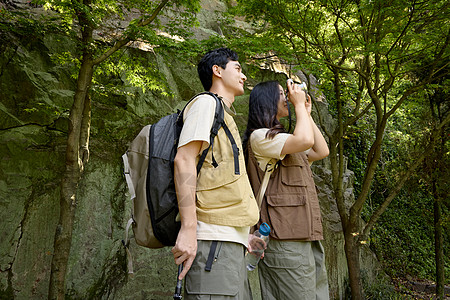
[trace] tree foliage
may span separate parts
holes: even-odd
[[[195,22],[195,14],[200,7],[198,1],[174,0],[148,1],[134,0],[130,1],[90,0],[71,1],[61,0],[34,0],[30,5],[41,8],[41,15],[35,15],[30,11],[15,10],[14,8],[1,10],[1,28],[8,36],[4,40],[18,34],[26,36],[41,35],[52,33],[63,35],[70,39],[74,46],[71,50],[54,56],[53,59],[71,65],[76,83],[73,100],[69,113],[64,175],[61,182],[60,207],[60,218],[56,229],[48,299],[63,299],[65,295],[65,279],[71,243],[76,204],[77,187],[89,158],[89,146],[91,115],[91,92],[100,93],[118,92],[114,84],[106,85],[100,80],[102,76],[115,74],[119,76],[124,75],[129,84],[143,88],[167,93],[167,87],[163,84],[157,67],[144,67],[145,61],[131,60],[118,50],[127,51],[125,47],[134,47],[153,52],[160,47],[169,47],[183,48],[180,44],[190,38],[190,29]],[[186,42],[190,47],[192,43]]]
[[[250,52],[258,53],[262,56],[270,50],[287,63],[315,76],[320,81],[320,87],[330,104],[330,109],[337,119],[337,126],[333,129],[322,128],[329,140],[330,154],[334,191],[343,227],[352,294],[355,299],[363,298],[359,266],[359,247],[367,242],[369,232],[390,203],[398,194],[406,181],[429,153],[429,142],[431,137],[449,122],[448,113],[436,122],[431,121],[416,132],[411,132],[409,140],[397,135],[411,148],[414,143],[419,145],[402,160],[392,157],[393,153],[386,152],[386,134],[395,134],[392,129],[392,120],[408,118],[411,112],[415,113],[421,91],[448,75],[450,27],[446,20],[450,15],[448,2],[442,1],[427,2],[411,1],[353,1],[349,0],[327,1],[274,0],[250,1],[239,1],[238,12],[244,15],[259,29],[246,43],[261,39],[267,43],[261,49],[251,48]],[[344,202],[343,180],[344,155],[349,155],[357,164],[359,176],[357,199],[348,210]],[[366,215],[367,224],[361,229],[359,221],[364,208],[375,191],[380,201],[371,213]],[[387,170],[380,162],[394,160],[403,166]],[[379,190],[373,186],[374,180],[383,180],[387,189]],[[354,149],[345,147],[355,145],[363,153],[355,155]],[[363,136],[359,142],[353,137],[359,137],[362,132]],[[419,153],[416,159],[411,153]]]

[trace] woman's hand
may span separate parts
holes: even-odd
[[[248,239],[248,245],[247,249],[249,253],[251,253],[258,250],[259,251],[263,250],[264,251],[267,247],[267,243],[262,239],[252,234],[249,234]],[[261,258],[265,257],[264,256],[264,253],[263,251]]]
[[[292,79],[288,79],[287,82],[288,95],[288,99],[294,106],[294,107],[301,104],[305,104],[307,102],[306,93],[300,86],[299,84],[295,84]]]
[[[291,154],[304,151],[310,148],[314,145],[314,137],[310,115],[311,111],[311,100],[307,101],[307,96],[305,91],[298,84],[294,84],[292,80],[288,80],[289,100],[294,106],[297,119],[293,134],[289,136],[284,145],[281,152],[281,155]]]

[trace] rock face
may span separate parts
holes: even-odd
[[[59,200],[60,180],[63,171],[68,112],[75,87],[68,70],[52,61],[51,54],[63,47],[70,48],[70,42],[58,36],[47,36],[31,41],[15,39],[0,58],[1,71],[0,80],[0,225],[2,229],[0,244],[0,299],[43,299],[47,297],[54,236],[59,215]],[[116,84],[129,92],[104,98],[99,93],[93,96],[91,141],[90,142],[91,158],[78,189],[76,218],[67,277],[67,295],[73,299],[167,299],[173,295],[176,278],[176,268],[169,248],[151,250],[142,248],[131,242],[134,272],[133,276],[126,274],[127,260],[121,242],[124,236],[126,222],[130,215],[131,204],[123,174],[121,157],[128,144],[145,124],[152,123],[202,89],[194,67],[187,65],[173,65],[155,54],[132,50],[130,55],[141,55],[156,63],[163,73],[175,96],[171,99],[152,93],[129,88],[119,79]],[[347,272],[340,223],[331,188],[331,173],[327,159],[314,165],[313,169],[321,203],[325,230],[325,245],[331,296],[341,299],[345,293]],[[239,114],[236,118],[242,133],[245,126],[249,90],[245,95],[238,98],[235,105]],[[286,75],[262,69],[255,72],[255,77],[248,80],[249,86],[263,80],[276,79],[284,82]],[[200,22],[203,26],[197,36],[221,30],[207,11],[201,11],[204,17]],[[333,127],[333,119],[327,113],[326,102],[316,102],[327,126]],[[347,169],[345,176],[348,201],[352,201],[353,173]],[[219,1],[204,1],[204,7],[227,9],[225,5]],[[252,272],[250,276],[256,300],[259,296],[256,272]],[[369,254],[370,260],[370,270],[374,261]],[[18,0],[15,5],[26,5]]]

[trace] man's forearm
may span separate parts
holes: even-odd
[[[196,212],[195,198],[196,188],[196,174],[195,164],[192,166],[185,162],[176,164],[175,165],[174,175],[175,179],[175,186],[176,190],[180,216],[181,222],[182,227],[191,228],[196,228],[197,221]]]
[[[175,185],[181,221],[181,227],[175,245],[172,249],[176,265],[183,263],[184,267],[179,276],[179,280],[183,278],[189,270],[195,258],[197,250],[197,238],[196,231],[197,221],[195,200],[196,190],[196,178],[197,180],[195,157],[198,152],[200,147],[198,143],[193,143],[185,147],[179,149],[174,164],[174,171]]]

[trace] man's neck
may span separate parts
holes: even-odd
[[[218,95],[218,96],[222,98],[226,106],[227,105],[229,108],[232,105],[235,99],[233,95],[222,90],[221,89],[211,88],[210,91],[211,92]]]

